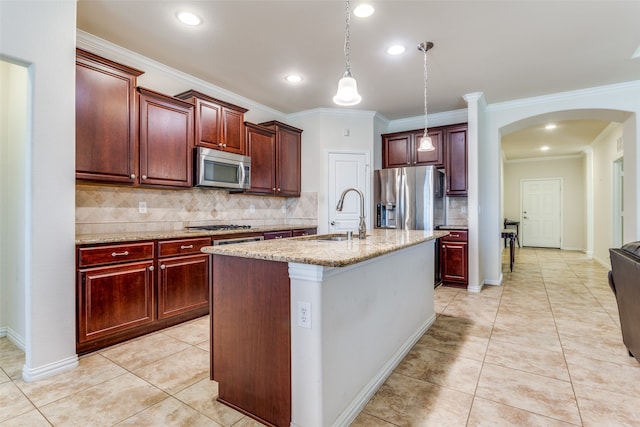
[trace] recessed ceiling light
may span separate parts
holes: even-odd
[[[196,15],[190,12],[186,12],[182,11],[184,12],[179,12],[177,15],[178,20],[186,25],[195,26],[199,25],[201,23],[201,19]]]
[[[551,148],[550,147],[545,145],[546,146],[541,146],[540,149],[542,151],[547,151]]]
[[[387,53],[390,55],[398,55],[404,53],[406,49],[405,48],[404,46],[400,45],[392,45],[394,46],[390,46],[387,50]]]
[[[355,16],[360,17],[362,18],[371,16],[374,12],[374,7],[368,4],[360,4],[355,8],[353,12]]]
[[[286,81],[292,83],[298,83],[302,81],[303,80],[301,76],[296,74],[289,74],[291,75],[287,75],[285,78]]]
[[[547,124],[545,127],[546,130],[551,130],[556,128],[557,126],[556,124],[550,123],[551,124]]]

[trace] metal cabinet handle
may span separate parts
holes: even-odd
[[[131,174],[130,177],[131,179],[135,179],[136,177],[136,175],[135,174]]]
[[[166,267],[163,263],[160,267],[162,270],[166,269]]]
[[[273,190],[271,191],[274,191],[275,193],[276,189],[275,187],[271,189]]]
[[[450,234],[451,237],[458,238],[459,236],[459,234],[455,234],[451,233]]]
[[[130,254],[129,253],[128,251],[123,251],[125,252],[116,253],[118,252],[112,252],[111,256],[114,257],[122,256],[126,256]]]
[[[281,188],[278,188],[277,191],[280,192],[281,190]]]
[[[144,180],[148,179],[147,178],[147,176],[146,175],[142,175],[141,179],[142,178]]]
[[[192,244],[190,245],[181,245],[180,248],[181,250],[188,249],[193,249],[193,245]]]
[[[154,267],[152,266],[150,266],[149,269],[149,271],[154,271]]]

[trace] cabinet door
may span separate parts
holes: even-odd
[[[244,155],[246,153],[244,124],[244,113],[224,107],[222,109],[222,138],[224,151],[231,152]]]
[[[444,166],[443,132],[441,129],[435,129],[433,130],[429,130],[428,135],[431,137],[435,150],[431,151],[417,151],[420,139],[423,137],[424,131],[418,131],[413,133],[414,149],[415,165],[418,166],[427,165]]]
[[[405,133],[397,134],[383,135],[382,145],[383,155],[383,168],[406,167],[411,166],[412,160],[412,135],[409,131]]]
[[[83,343],[94,339],[103,338],[154,322],[153,309],[153,292],[154,286],[153,261],[146,261],[83,269],[79,271],[77,295],[77,313],[78,343]]]
[[[137,173],[137,117],[135,89],[137,76],[142,72],[112,62],[81,50],[77,50],[76,69],[76,178],[82,180],[124,183],[133,183]]]
[[[467,242],[454,242],[443,240],[441,242],[441,270],[442,280],[445,282],[457,282],[463,284],[467,284],[467,273],[468,269],[467,262]]]
[[[447,179],[447,185],[446,194],[449,196],[467,196],[467,125],[454,126],[446,129],[445,134],[446,160],[446,165],[445,167]]]
[[[175,187],[192,187],[193,113],[193,106],[183,101],[140,88],[140,183],[146,185],[155,185]]]
[[[261,194],[274,194],[276,190],[276,168],[275,131],[269,129],[265,129],[253,124],[247,123],[246,125],[248,154],[251,158],[251,188],[246,192]]]
[[[209,262],[210,258],[208,254],[200,254],[196,255],[182,256],[161,259],[159,262],[158,291],[157,299],[158,303],[158,318],[162,319],[198,309],[206,309],[208,305],[209,286],[210,282],[209,269]]]
[[[221,142],[222,129],[221,126],[221,107],[218,105],[198,100],[197,99],[196,104],[197,109],[195,122],[196,130],[195,145],[216,149]]]
[[[299,197],[301,188],[301,137],[300,133],[281,128],[277,131],[276,138],[276,170],[277,174],[276,185],[276,194],[280,196],[290,196]]]

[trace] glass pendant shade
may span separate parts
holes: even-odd
[[[338,105],[345,106],[352,106],[357,104],[361,102],[362,98],[358,93],[357,88],[357,83],[356,81],[349,72],[346,72],[340,80],[338,85],[338,89],[336,94],[333,98],[334,103]]]
[[[418,151],[431,151],[435,150],[435,148],[433,144],[432,140],[426,133],[420,138],[419,142]]]

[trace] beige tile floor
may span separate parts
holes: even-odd
[[[479,295],[452,288],[437,288],[435,294],[436,320],[360,414],[353,426],[640,426],[640,363],[629,357],[621,339],[616,303],[607,283],[607,270],[581,253],[538,249],[518,249],[513,273],[508,272],[508,260],[503,260],[504,286],[486,287]],[[5,338],[0,339],[0,426],[256,426],[260,424],[215,401],[218,385],[208,380],[208,321],[207,317],[109,348],[81,358],[79,369],[34,383],[24,383],[20,378],[24,355]]]

